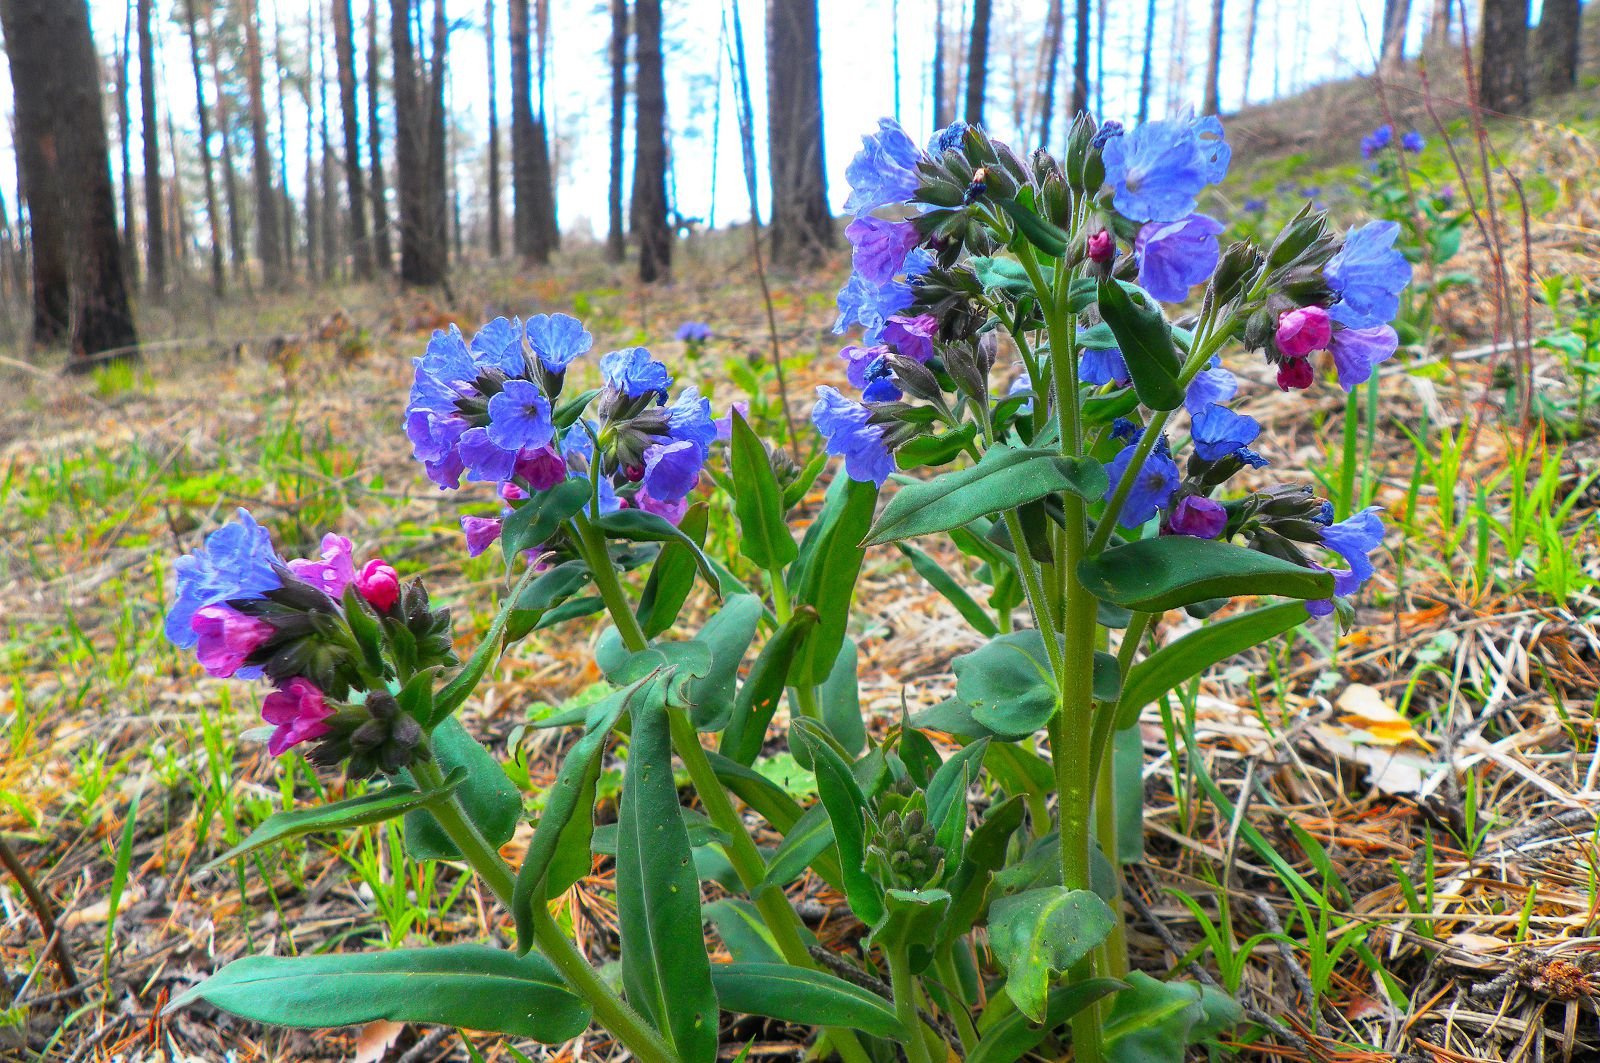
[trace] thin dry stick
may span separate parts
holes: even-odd
[[[16,880],[50,944],[50,950],[72,995],[82,998],[82,992],[72,959],[70,949],[60,928],[55,922],[50,904],[4,838],[0,835],[0,861]]]

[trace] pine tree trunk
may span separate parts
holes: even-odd
[[[985,103],[987,71],[987,59],[991,13],[991,0],[974,0],[972,24],[970,30],[968,53],[964,119],[968,125],[982,125]]]
[[[225,88],[218,56],[217,32],[214,22],[208,17],[206,24],[206,42],[208,61],[211,68],[213,91],[216,98],[217,122],[221,137],[221,165],[223,177],[224,209],[228,233],[228,246],[231,264],[235,278],[248,275],[246,270],[248,257],[243,226],[244,207],[238,188],[228,95]]]
[[[371,186],[373,255],[375,268],[380,272],[387,272],[392,268],[393,258],[386,183],[383,164],[383,136],[380,120],[380,54],[378,28],[378,12],[380,0],[369,0],[367,23],[367,70],[366,82],[367,98],[369,169]]]
[[[769,168],[772,198],[771,242],[773,260],[814,266],[834,243],[833,219],[828,208],[824,157],[819,28],[816,0],[771,0],[768,5],[768,100]]]
[[[210,264],[213,293],[219,297],[225,294],[226,278],[222,227],[210,141],[211,132],[210,111],[207,103],[199,48],[198,23],[195,0],[184,0],[184,13],[189,42],[189,50],[196,94],[200,149],[210,237]]]
[[[949,113],[945,83],[945,45],[944,0],[936,0],[934,30],[935,35],[931,74],[932,108],[936,128],[943,128],[949,124]]]
[[[537,58],[536,71],[538,104],[534,124],[534,146],[536,205],[535,216],[541,261],[559,249],[560,243],[555,194],[554,161],[546,90],[547,62],[550,32],[550,13],[549,0],[536,0],[536,22]]]
[[[369,279],[373,271],[372,255],[367,225],[367,195],[362,164],[354,53],[352,0],[333,0],[333,28],[343,130],[345,185],[348,202],[348,227],[354,277],[358,280]]]
[[[1213,115],[1220,113],[1220,96],[1219,81],[1224,19],[1224,0],[1212,0],[1207,48],[1207,62],[1202,107],[1202,114]]]
[[[611,85],[610,146],[608,202],[607,260],[616,263],[624,260],[626,242],[623,211],[623,167],[626,126],[627,64],[629,25],[627,0],[611,0],[611,27],[610,50]]]
[[[1089,78],[1090,0],[1077,0],[1075,18],[1074,79],[1071,105],[1073,116],[1088,112],[1090,85]]]
[[[502,225],[500,139],[498,107],[498,86],[496,64],[497,43],[495,32],[495,0],[485,0],[485,43],[487,58],[488,118],[487,174],[488,213],[487,222],[488,251],[491,258],[498,258],[502,253]]]
[[[1479,104],[1488,110],[1506,114],[1520,113],[1529,102],[1527,48],[1529,0],[1483,0],[1480,34]]]
[[[513,214],[513,245],[517,253],[529,262],[544,263],[548,256],[539,237],[540,223],[538,216],[538,167],[536,155],[536,135],[532,102],[531,0],[509,0],[508,8],[511,87],[511,123]]]
[[[1241,86],[1240,107],[1248,106],[1254,62],[1255,47],[1257,36],[1260,0],[1249,0],[1244,47],[1244,70]]]
[[[101,79],[85,0],[0,0],[0,26],[4,35],[14,93],[15,135],[19,176],[29,208],[34,268],[34,335],[40,343],[68,337],[72,354],[68,369],[85,370],[98,363],[91,355],[118,350],[123,358],[136,358],[137,335],[127,296],[100,91]]]
[[[270,287],[280,286],[284,280],[277,197],[273,182],[272,158],[267,139],[265,93],[257,0],[243,0],[243,17],[246,47],[246,73],[252,146],[252,165],[255,197],[258,250],[266,284]]]
[[[329,108],[328,104],[327,23],[324,11],[319,5],[317,16],[316,73],[320,165],[321,217],[322,229],[320,241],[324,252],[323,278],[330,280],[339,272],[343,257],[339,234],[340,208],[337,177],[334,171],[334,155],[331,143]]]
[[[1141,62],[1137,117],[1137,123],[1142,124],[1148,120],[1153,78],[1154,35],[1157,12],[1157,0],[1148,0],[1146,7],[1146,17],[1144,29],[1144,44]]]
[[[1434,0],[1428,26],[1428,44],[1438,47],[1448,44],[1451,31],[1451,23],[1453,7],[1452,0]]]
[[[1041,51],[1041,63],[1044,81],[1039,107],[1040,113],[1039,134],[1035,143],[1048,151],[1056,101],[1056,83],[1064,32],[1065,7],[1064,0],[1050,0],[1045,23],[1045,35]]]
[[[633,190],[631,202],[633,229],[639,244],[639,280],[648,283],[670,277],[672,242],[666,191],[667,161],[664,76],[661,43],[661,0],[637,0],[635,7],[636,60],[635,159]]]
[[[1581,39],[1581,0],[1544,0],[1533,52],[1539,59],[1536,75],[1538,96],[1557,95],[1571,91],[1577,86]]]
[[[404,283],[422,286],[442,283],[446,273],[448,201],[444,181],[443,108],[437,92],[442,91],[442,14],[436,5],[434,76],[420,77],[417,50],[412,34],[412,0],[391,0],[391,44],[396,123],[396,174],[399,204],[400,278]]]
[[[1385,0],[1380,51],[1380,64],[1388,69],[1397,66],[1404,60],[1404,44],[1410,13],[1410,0]]]
[[[282,177],[278,189],[279,218],[281,222],[284,275],[286,280],[293,276],[295,268],[295,216],[294,201],[289,189],[290,173],[287,151],[286,83],[281,26],[281,11],[274,5],[273,18],[273,34],[274,80],[277,120],[277,151],[276,172]]]
[[[124,33],[119,51],[117,78],[117,113],[119,130],[121,211],[122,223],[121,233],[125,267],[130,287],[137,287],[139,282],[139,261],[132,172],[131,119],[130,92],[131,35],[134,4],[127,5]]]
[[[166,228],[163,216],[163,187],[160,162],[159,117],[157,111],[154,60],[154,47],[151,23],[152,0],[137,0],[137,25],[140,59],[141,119],[142,130],[147,282],[150,291],[158,296],[166,289]]]

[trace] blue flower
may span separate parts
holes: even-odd
[[[600,372],[605,385],[633,399],[655,392],[663,402],[672,383],[671,375],[663,363],[653,359],[646,347],[635,347],[610,352],[600,359]]]
[[[1374,367],[1391,357],[1398,347],[1397,332],[1387,324],[1374,327],[1357,329],[1341,329],[1334,332],[1329,349],[1335,364],[1340,385],[1347,393],[1369,379]]]
[[[826,438],[826,453],[844,457],[847,476],[858,481],[871,481],[881,487],[894,470],[893,457],[883,442],[883,427],[869,423],[870,411],[863,405],[846,398],[831,386],[818,386],[817,391],[819,397],[812,414],[813,423]]]
[[[1238,384],[1235,375],[1221,366],[1220,356],[1213,355],[1207,367],[1196,374],[1187,387],[1184,404],[1191,416],[1198,414],[1210,405],[1224,403],[1232,399],[1238,393]]]
[[[1385,124],[1375,129],[1361,139],[1360,146],[1361,154],[1364,159],[1370,159],[1391,145],[1393,141],[1393,129],[1391,125]]]
[[[1164,446],[1158,446],[1151,451],[1138,472],[1118,518],[1119,525],[1130,529],[1140,527],[1155,517],[1159,511],[1165,508],[1183,479],[1177,465]],[[1131,443],[1119,452],[1106,467],[1110,483],[1105,497],[1108,502],[1113,496],[1137,449],[1136,443]]]
[[[1113,202],[1118,212],[1132,221],[1176,221],[1194,211],[1198,193],[1209,183],[1217,169],[1218,148],[1204,148],[1193,123],[1180,119],[1150,122],[1109,141],[1102,152],[1107,180],[1113,188]],[[1225,159],[1220,168],[1226,169]]]
[[[695,446],[703,457],[717,438],[717,428],[709,399],[702,398],[697,388],[691,387],[684,390],[665,410],[668,422],[668,434],[672,440],[688,442]]]
[[[1391,221],[1373,221],[1348,233],[1343,245],[1324,267],[1324,276],[1329,286],[1341,298],[1329,310],[1330,317],[1349,328],[1356,329],[1385,324],[1393,320],[1399,310],[1399,295],[1412,278],[1412,266],[1394,246],[1400,232],[1398,223]]]
[[[502,389],[488,401],[489,422],[485,432],[493,444],[508,451],[542,447],[554,437],[550,404],[536,384],[522,379],[506,380]]]
[[[594,445],[590,432],[598,430],[592,421],[584,421],[571,426],[560,440],[559,448],[563,457],[568,459],[569,465],[573,464],[571,459],[577,457],[582,459],[582,466],[585,470],[592,464]]]
[[[1100,349],[1084,348],[1080,356],[1079,373],[1080,384],[1127,386],[1132,380],[1124,358],[1119,349],[1115,348]]]
[[[703,322],[695,321],[686,321],[679,326],[675,338],[686,343],[703,343],[712,338],[712,331],[709,325]]]
[[[1401,139],[1401,146],[1407,153],[1419,153],[1425,149],[1426,142],[1422,135],[1414,130],[1406,133]]]
[[[964,121],[956,120],[949,125],[935,132],[930,139],[927,146],[927,153],[936,158],[948,151],[960,149],[968,126]]]
[[[904,268],[907,255],[920,239],[915,226],[908,222],[887,221],[870,216],[855,218],[846,226],[845,234],[853,249],[852,263],[855,272],[871,283],[878,285],[888,284]]]
[[[1213,184],[1221,183],[1225,178],[1231,161],[1231,146],[1226,143],[1224,129],[1220,118],[1214,114],[1190,119],[1191,128],[1197,139],[1201,153],[1207,167],[1207,182]]]
[[[888,347],[880,345],[868,347],[857,345],[852,345],[841,349],[840,356],[846,363],[846,376],[851,385],[862,391],[864,402],[882,402],[898,400],[902,395],[885,358],[890,352]]]
[[[878,207],[906,202],[919,186],[920,182],[916,169],[922,154],[899,124],[891,119],[879,119],[879,133],[863,136],[863,146],[847,166],[846,175],[851,191],[844,208],[858,217]]]
[[[1334,594],[1338,597],[1348,597],[1358,592],[1375,572],[1369,555],[1382,546],[1385,530],[1379,507],[1374,506],[1321,529],[1323,545],[1341,556],[1350,568],[1342,570],[1330,570],[1335,577]],[[1324,616],[1334,611],[1332,600],[1306,602],[1311,615]]]
[[[465,431],[460,439],[458,448],[461,461],[465,468],[468,480],[495,483],[508,480],[512,477],[519,454],[518,449],[507,449],[492,441],[485,427],[472,427]]]
[[[498,369],[508,376],[519,376],[525,372],[525,363],[522,351],[522,340],[523,330],[519,321],[499,317],[484,325],[474,336],[470,348],[474,360],[479,366]]]
[[[934,353],[933,340],[938,331],[939,321],[935,315],[926,313],[913,316],[895,315],[890,317],[882,330],[880,341],[893,347],[900,356],[921,363],[929,362]]]
[[[685,497],[696,485],[705,460],[705,451],[690,440],[680,440],[662,444],[654,444],[644,451],[643,489],[653,498],[662,502],[675,502]]]
[[[199,637],[192,624],[199,609],[232,601],[258,599],[283,585],[274,566],[278,561],[266,529],[260,526],[246,509],[239,508],[236,522],[228,522],[208,535],[201,549],[177,559],[173,565],[176,576],[175,599],[165,618],[164,629],[167,638],[178,647],[188,649],[196,646]]]
[[[838,294],[839,313],[832,331],[840,335],[855,323],[863,326],[867,341],[872,344],[877,341],[890,317],[899,314],[911,306],[915,297],[909,284],[895,279],[881,286],[874,284],[858,273],[853,273]]]
[[[1243,208],[1247,213],[1264,214],[1268,209],[1268,204],[1266,200],[1258,198],[1252,198],[1245,201]]]
[[[1260,434],[1260,425],[1254,418],[1237,413],[1222,405],[1212,404],[1192,416],[1191,434],[1197,456],[1206,461],[1217,461],[1248,447]]]
[[[537,314],[527,321],[525,331],[528,344],[550,374],[562,374],[573,360],[589,351],[594,340],[578,319],[565,314],[558,313],[553,315]]]
[[[1175,222],[1145,224],[1140,230],[1134,243],[1138,262],[1138,283],[1156,299],[1167,302],[1180,302],[1187,298],[1191,287],[1206,282],[1216,268],[1220,254],[1217,236],[1225,229],[1218,221],[1201,214],[1191,214]]]

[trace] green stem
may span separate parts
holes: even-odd
[[[946,1009],[955,1026],[965,1055],[971,1055],[978,1041],[978,1035],[965,1002],[962,996],[961,983],[950,946],[939,949],[936,960],[936,968],[943,986]]]
[[[1342,454],[1340,472],[1340,489],[1336,517],[1342,520],[1353,512],[1356,503],[1354,498],[1357,464],[1357,441],[1359,433],[1359,399],[1356,393],[1349,393],[1347,399],[1344,420]]]
[[[1113,757],[1104,757],[1099,766],[1095,807],[1096,831],[1101,847],[1112,868],[1116,899],[1113,903],[1114,910],[1120,912],[1125,884],[1121,863],[1117,856],[1117,812],[1115,786],[1115,763]],[[1113,918],[1111,932],[1100,948],[1102,960],[1099,965],[1102,972],[1114,978],[1123,978],[1129,971],[1129,960],[1124,919]]]
[[[892,994],[896,1012],[904,1032],[905,1039],[903,1044],[910,1063],[932,1063],[928,1047],[921,1034],[921,1026],[916,1005],[915,980],[910,971],[909,960],[905,948],[891,948],[886,951],[890,973]]]
[[[642,1063],[678,1063],[672,1050],[636,1011],[612,991],[555,923],[546,906],[534,904],[535,940],[541,953],[557,968],[570,989],[590,1003],[597,1021]],[[462,853],[463,857],[505,907],[510,909],[516,878],[504,860],[466,815],[455,792],[429,807],[429,811]],[[420,761],[411,768],[419,784],[426,789],[436,789],[444,783],[442,772],[434,761]]]

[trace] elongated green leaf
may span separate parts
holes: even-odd
[[[233,962],[206,981],[173,1000],[167,1012],[201,1000],[234,1015],[257,1022],[294,1027],[337,1027],[382,1020],[450,1026],[498,1032],[557,1045],[583,1033],[591,1019],[588,1005],[568,991],[550,963],[536,953],[519,958],[506,951],[473,943],[429,948],[291,957],[252,956]]]
[[[866,744],[866,731],[861,712],[858,673],[858,651],[854,642],[846,638],[843,643],[834,665],[821,686],[819,694],[823,721],[830,734],[849,755],[858,755]]]
[[[792,614],[790,618],[766,643],[737,694],[732,715],[723,734],[718,751],[734,760],[746,764],[752,763],[760,751],[767,729],[787,684],[799,642],[817,622],[817,613],[813,608],[803,607]]]
[[[716,591],[719,587],[717,577],[699,544],[685,532],[658,515],[639,509],[629,509],[603,514],[595,523],[599,530],[608,537],[637,542],[678,543],[691,551],[697,567],[706,583]]]
[[[866,846],[863,810],[867,807],[865,797],[850,768],[828,744],[820,729],[813,721],[803,719],[794,722],[793,729],[811,743],[819,794],[832,823],[847,899],[853,912],[868,926],[876,925],[885,912],[881,889],[866,868]]]
[[[1052,989],[1047,997],[1045,1022],[1036,1024],[1020,1011],[993,1011],[1003,1016],[982,1032],[978,1045],[967,1057],[967,1063],[1014,1063],[1035,1048],[1053,1030],[1060,1028],[1085,1008],[1111,994],[1126,988],[1128,984],[1112,978],[1095,978]]]
[[[408,786],[393,786],[341,801],[273,814],[238,845],[205,864],[198,870],[206,871],[227,863],[238,857],[294,836],[315,832],[344,830],[387,820],[424,806],[459,786],[465,779],[465,771],[456,771],[448,778],[442,790],[424,793]]]
[[[915,571],[941,594],[974,629],[987,637],[996,637],[1000,632],[993,618],[954,578],[945,568],[921,550],[905,542],[896,542],[896,546],[910,561]]]
[[[585,563],[576,559],[558,565],[536,578],[518,597],[507,622],[506,643],[515,642],[530,633],[551,608],[564,602],[589,582],[590,574]]]
[[[982,517],[1033,502],[1055,492],[1068,492],[1087,499],[1102,498],[1109,483],[1103,466],[1090,458],[1070,459],[1053,450],[1025,448],[999,444],[988,449],[976,465],[903,486],[890,501],[869,532],[864,544],[870,546],[960,528]]]
[[[1103,1030],[1103,1046],[1111,1063],[1180,1063],[1188,1057],[1188,1046],[1238,1020],[1240,1010],[1235,1002],[1218,994],[1206,994],[1198,984],[1184,981],[1163,982],[1137,970],[1128,975],[1129,988],[1117,994]]]
[[[713,965],[712,975],[720,1002],[725,1010],[769,1017],[796,1024],[854,1029],[879,1038],[904,1037],[904,1031],[891,1005],[882,998],[861,987],[822,972],[780,963],[736,963]]]
[[[994,872],[1004,865],[1010,839],[1021,826],[1026,809],[1025,798],[1019,793],[993,807],[973,831],[947,885],[952,901],[939,935],[941,944],[949,944],[967,933],[983,914]]]
[[[779,785],[745,764],[735,761],[718,752],[707,750],[707,756],[720,782],[742,801],[763,817],[781,834],[787,834],[801,818],[805,810]]]
[[[993,901],[989,924],[990,946],[1007,973],[1006,991],[1021,1012],[1036,1021],[1044,1020],[1047,993],[1054,972],[1065,972],[1103,941],[1112,928],[1113,914],[1105,902],[1090,890],[1069,890],[1057,885],[1028,890]]]
[[[959,428],[940,434],[927,434],[919,435],[896,448],[894,456],[896,466],[904,472],[927,466],[938,466],[948,463],[967,450],[977,435],[977,426],[969,422]]]
[[[1029,243],[1053,258],[1060,258],[1066,253],[1068,234],[1057,226],[1041,217],[1026,206],[1010,198],[991,195],[990,199],[1003,209]]]
[[[1099,280],[1097,297],[1102,317],[1115,336],[1141,403],[1152,410],[1174,410],[1182,404],[1186,390],[1179,383],[1181,364],[1173,342],[1171,328],[1158,306],[1142,292],[1138,291],[1137,302],[1121,282],[1111,279]]]
[[[547,491],[538,492],[518,506],[503,522],[501,538],[502,549],[508,562],[514,562],[523,551],[537,547],[550,539],[563,523],[582,510],[590,498],[592,486],[587,479],[577,477],[566,480]]]
[[[819,448],[812,456],[798,474],[783,490],[783,504],[786,512],[802,501],[822,472],[826,467],[829,457],[825,449]]]
[[[572,426],[578,419],[589,402],[601,393],[600,388],[586,390],[563,401],[557,406],[552,415],[552,421],[556,428],[563,430]]]
[[[879,490],[874,484],[836,475],[828,490],[822,510],[804,538],[799,559],[790,569],[790,584],[796,604],[814,608],[820,620],[798,646],[795,666],[790,673],[790,683],[797,686],[819,686],[832,670],[844,641],[851,607],[865,552],[860,542],[871,524]]]
[[[456,717],[452,716],[439,725],[432,734],[433,754],[440,767],[449,777],[459,772],[463,777],[455,793],[465,812],[491,845],[498,847],[511,838],[521,812],[521,795],[497,761],[465,729]],[[424,806],[405,812],[405,844],[407,852],[415,859],[460,859],[461,852]],[[398,775],[407,785],[415,785],[407,771]]]
[[[771,931],[766,925],[763,917],[753,903],[739,898],[725,898],[703,906],[703,913],[726,945],[735,962],[783,963],[782,954]],[[712,969],[715,978],[716,965]]]
[[[1273,595],[1306,600],[1326,599],[1333,595],[1333,575],[1307,568],[1273,556],[1227,543],[1184,536],[1162,536],[1115,547],[1079,563],[1078,575],[1084,587],[1098,598],[1132,610],[1157,613],[1212,598],[1250,594]]]
[[[1116,727],[1125,728],[1136,722],[1143,707],[1154,703],[1163,695],[1224,660],[1282,634],[1303,622],[1307,616],[1304,606],[1297,602],[1284,602],[1247,612],[1216,623],[1209,623],[1161,648],[1130,667],[1118,705]]]
[[[781,569],[797,556],[798,549],[785,521],[783,498],[765,446],[738,411],[731,412],[730,465],[735,488],[735,513],[740,531],[738,546],[741,553],[763,570]]]
[[[637,615],[646,638],[653,638],[672,627],[692,589],[697,569],[696,558],[690,547],[677,540],[664,545],[654,564],[639,601]],[[677,527],[703,548],[709,520],[709,506],[703,501],[696,501],[688,507]]]
[[[1115,811],[1116,852],[1112,855],[1120,864],[1131,864],[1142,860],[1144,855],[1143,825],[1144,793],[1143,760],[1144,752],[1142,737],[1138,728],[1130,727],[1115,732],[1112,737],[1112,789]]]
[[[970,744],[944,762],[933,775],[926,789],[928,822],[936,829],[936,843],[944,852],[948,866],[955,867],[962,855],[961,845],[965,841],[968,804],[968,791],[977,774],[988,745],[988,739],[981,739]]]
[[[828,850],[834,843],[832,825],[826,808],[819,803],[808,810],[785,835],[784,839],[770,859],[762,886],[785,886],[803,873],[820,854]]]
[[[718,1005],[702,936],[699,882],[673,776],[671,744],[666,709],[649,699],[633,707],[633,728],[618,817],[617,906],[622,946],[622,979],[628,998],[670,1042],[681,1063],[712,1063],[716,1058]]]
[[[718,611],[706,622],[695,638],[711,651],[711,667],[707,674],[690,684],[688,695],[691,706],[691,717],[697,729],[703,731],[719,731],[726,727],[735,706],[736,683],[739,667],[755,636],[763,613],[762,602],[753,595],[741,593],[728,596]]]

